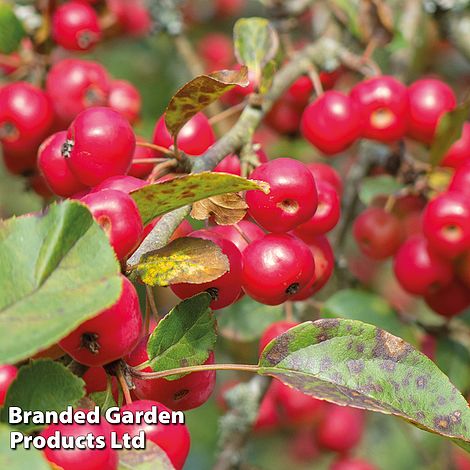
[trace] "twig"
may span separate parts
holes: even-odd
[[[151,143],[150,143],[143,141],[137,141],[135,146],[138,146],[152,149],[159,152],[172,157],[174,156],[174,151],[171,150],[165,147]]]
[[[154,292],[152,287],[147,285],[146,286],[146,294],[149,304],[150,309],[154,318],[157,323],[160,319],[160,317],[155,301]]]
[[[132,400],[127,382],[122,370],[123,369],[119,366],[118,366],[116,371],[116,375],[125,398],[126,404],[131,404]]]
[[[216,124],[223,120],[236,114],[242,111],[246,105],[245,101],[235,105],[231,107],[226,109],[210,118],[209,121],[211,125]]]

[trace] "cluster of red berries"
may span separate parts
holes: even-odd
[[[334,256],[326,235],[338,222],[340,214],[339,194],[342,189],[339,175],[328,165],[317,163],[307,165],[289,158],[280,158],[260,165],[250,175],[251,179],[267,182],[270,186],[269,195],[258,191],[247,191],[246,196],[250,220],[245,220],[234,226],[216,226],[194,232],[188,235],[210,240],[218,245],[229,260],[230,270],[218,279],[204,284],[178,284],[170,286],[177,296],[184,299],[207,289],[216,296],[211,305],[212,309],[220,309],[237,301],[245,293],[259,302],[270,305],[277,305],[289,300],[303,300],[311,296],[323,287],[331,276],[334,265]],[[221,164],[229,166],[233,164],[224,160]]]
[[[308,141],[326,155],[335,155],[347,149],[360,137],[386,143],[397,141],[407,136],[428,145],[432,142],[439,121],[443,114],[455,108],[457,100],[452,89],[445,83],[437,79],[428,78],[419,80],[407,87],[392,76],[378,76],[359,83],[347,94],[334,90],[327,91],[306,107],[302,117],[301,129],[304,136]]]
[[[331,465],[330,470],[345,470],[351,468],[355,470],[375,470],[374,466],[366,461],[348,456],[361,441],[365,430],[365,412],[362,410],[330,404],[316,399],[292,388],[275,379],[273,379],[261,403],[254,426],[254,432],[262,434],[273,432],[283,429],[295,432],[289,449],[294,459],[302,461],[311,461],[317,459],[321,452],[332,452],[338,455]],[[259,342],[259,353],[275,338],[299,323],[289,321],[280,321],[274,323],[265,330]],[[227,409],[225,394],[240,382],[234,381],[226,381],[220,389],[217,398],[217,402],[222,411]]]
[[[103,35],[102,27],[98,13],[90,4],[96,3],[92,0],[71,0],[59,6],[54,12],[52,18],[52,38],[58,45],[67,50],[74,51],[89,51],[100,41]],[[124,0],[107,0],[107,10],[115,19],[124,32],[139,36],[148,33],[152,26],[151,16],[143,0],[135,0],[131,2]]]

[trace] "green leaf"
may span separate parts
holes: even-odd
[[[232,340],[243,342],[249,342],[254,341],[260,338],[265,329],[274,322],[278,321],[284,318],[284,314],[282,306],[268,306],[257,302],[246,295],[244,298],[227,308],[220,311],[218,315],[218,327],[220,332],[223,336]]]
[[[10,449],[10,438],[11,432],[17,431],[3,424],[0,424],[0,468],[4,470],[22,470],[26,469],[41,470],[52,470],[40,451],[33,448],[25,449],[21,444],[15,449]]]
[[[136,268],[137,273],[145,284],[153,286],[166,286],[177,283],[190,283],[199,284],[212,281],[220,277],[230,269],[228,258],[222,252],[219,246],[208,240],[189,237],[181,237],[171,242],[163,248],[144,254]]]
[[[381,176],[376,176],[364,178],[359,189],[359,198],[363,204],[370,205],[375,198],[379,196],[386,196],[394,194],[403,188],[402,184],[398,182],[395,178],[389,175],[379,175]]]
[[[125,450],[119,451],[119,465],[118,470],[175,470],[175,469],[165,452],[153,442],[147,440],[145,450]]]
[[[263,68],[262,72],[262,76],[259,89],[259,94],[266,94],[270,90],[274,77],[274,75],[278,68],[278,63],[274,60],[270,60]]]
[[[407,326],[401,323],[398,318],[397,313],[384,298],[374,293],[359,289],[344,289],[338,291],[326,300],[323,305],[321,311],[323,317],[330,318],[335,318],[339,317],[369,323],[388,331],[409,341],[414,342],[414,336],[412,330]]]
[[[438,165],[442,160],[454,142],[460,139],[464,123],[468,119],[470,110],[470,97],[467,100],[459,105],[453,110],[446,113],[440,118],[430,150],[430,161],[432,165]]]
[[[87,208],[80,203],[67,200],[58,204],[53,204],[43,213],[0,221],[0,363],[14,363],[31,356],[55,343],[85,321],[111,305],[118,299],[122,285],[119,266],[105,233],[93,219]]]
[[[460,391],[464,392],[470,391],[470,353],[468,349],[458,342],[450,338],[443,337],[438,339],[436,347],[435,360],[436,363],[439,367],[450,379],[457,387]]]
[[[48,359],[40,359],[20,368],[17,377],[8,390],[4,406],[1,411],[1,422],[8,422],[8,407],[17,406],[26,411],[64,411],[68,405],[74,406],[85,394],[84,381],[72,373],[63,365]],[[42,425],[30,424],[11,425],[23,431],[29,431],[43,427]]]
[[[313,322],[306,322],[291,329],[268,344],[261,356],[259,364],[261,374],[276,377],[285,383],[314,397],[335,403],[398,416],[422,429],[450,438],[462,447],[470,449],[470,410],[465,399],[431,360],[403,340],[377,327],[353,320],[333,319],[323,319]]]
[[[219,71],[206,75],[202,75],[195,78],[181,87],[172,98],[165,111],[165,123],[171,135],[173,136],[177,135],[183,126],[196,114],[221,97],[222,95],[236,86],[246,87],[249,83],[248,78],[248,71],[246,67],[243,67],[239,70],[225,70]]]
[[[211,296],[204,292],[183,301],[171,310],[159,323],[149,338],[147,349],[150,367],[157,372],[183,367],[203,364],[213,349],[216,341],[216,322],[214,314],[209,307],[211,300]],[[178,378],[182,375],[174,375],[166,378],[171,381]]]
[[[108,376],[107,390],[100,392],[95,392],[90,394],[89,397],[100,409],[100,413],[103,415],[109,408],[117,406],[113,396],[110,377]]]
[[[268,63],[275,58],[279,47],[279,39],[276,31],[267,19],[263,18],[254,17],[240,19],[235,23],[234,30],[234,38],[235,54],[239,63],[247,66],[255,78],[255,85],[259,86],[263,70]]]
[[[358,1],[354,0],[333,0],[332,3],[334,10],[333,10],[341,19],[343,23],[347,25],[348,31],[357,38],[360,39],[363,37],[360,31],[358,14],[359,10],[359,5]]]
[[[16,51],[22,39],[26,34],[22,24],[15,14],[11,6],[0,1],[0,53],[6,54],[10,54],[15,51]]]
[[[166,181],[145,186],[143,188],[133,191],[131,195],[137,205],[144,224],[146,224],[155,218],[173,210],[203,199],[216,195],[253,189],[260,189],[268,193],[266,184],[233,175],[223,173],[203,172],[202,173],[192,174]]]

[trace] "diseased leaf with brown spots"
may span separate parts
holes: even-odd
[[[256,181],[225,173],[205,172],[200,173],[187,175],[160,183],[151,184],[132,192],[131,196],[136,203],[144,224],[146,224],[155,218],[173,210],[212,196],[221,194],[230,193],[253,189],[261,190],[268,194],[270,186],[266,183]]]
[[[195,220],[205,220],[213,216],[216,223],[220,225],[231,225],[241,221],[244,217],[248,208],[248,206],[242,196],[238,193],[229,193],[227,194],[219,195],[204,199],[193,204],[191,215]]]
[[[433,362],[402,339],[374,326],[354,320],[336,319],[324,319],[313,322],[306,322],[291,329],[268,344],[260,357],[260,374],[274,376],[294,388],[320,399],[335,403],[398,416],[420,428],[449,438],[462,447],[468,449],[470,442],[470,410],[465,399]]]
[[[164,247],[144,255],[136,268],[137,273],[145,284],[152,286],[166,286],[177,283],[185,283],[200,284],[217,279],[229,270],[229,262],[227,257],[216,244],[208,240],[189,237],[182,237],[171,242]]]
[[[358,19],[360,32],[363,40],[367,42],[373,40],[379,44],[384,45],[390,42],[394,34],[394,27],[393,12],[388,4],[387,4],[382,0],[360,0]]]
[[[222,95],[236,86],[246,87],[249,83],[248,78],[248,71],[247,67],[243,66],[238,70],[225,70],[214,72],[210,74],[198,76],[180,88],[172,98],[165,111],[165,123],[171,135],[176,135],[187,122],[196,114],[221,97]]]

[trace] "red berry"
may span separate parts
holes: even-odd
[[[265,329],[260,339],[259,344],[259,356],[267,345],[275,338],[286,332],[288,330],[300,324],[297,322],[285,320],[281,320],[276,322],[275,322]]]
[[[291,300],[304,300],[310,297],[323,288],[330,278],[333,272],[335,263],[333,251],[327,238],[323,235],[319,235],[304,241],[312,252],[315,264],[315,272],[313,277],[307,286],[296,294]]]
[[[455,280],[449,284],[430,293],[425,296],[425,301],[430,308],[440,315],[449,318],[459,314],[464,310],[470,306],[470,289],[459,281]]]
[[[110,189],[123,192],[127,194],[133,191],[141,188],[147,184],[146,182],[138,178],[132,176],[126,175],[120,175],[108,178],[95,187],[91,192],[98,192],[106,189]]]
[[[88,207],[94,218],[101,226],[106,233],[115,252],[118,259],[123,259],[133,251],[141,239],[143,228],[142,221],[136,205],[132,198],[124,192],[113,189],[108,189],[100,191],[89,193],[80,200]]]
[[[324,406],[322,401],[314,398],[279,381],[274,381],[272,385],[276,387],[276,403],[283,421],[286,425],[293,426],[310,425],[321,417]]]
[[[131,282],[125,277],[121,276],[123,284],[121,295],[117,302],[109,308],[102,311],[92,318],[86,321],[66,337],[59,342],[60,347],[79,363],[90,366],[99,366],[107,364],[128,354],[135,346],[139,339],[142,326],[142,319],[137,292]]]
[[[158,157],[157,153],[153,150],[147,147],[136,145],[133,156],[133,162],[128,172],[128,175],[138,178],[146,178],[154,168],[154,163],[134,163],[135,160],[148,160]],[[136,139],[137,142],[143,142],[146,140],[141,137],[137,136]]]
[[[111,431],[111,426],[104,420],[99,424],[91,424],[87,423],[83,424],[51,424],[39,434],[46,439],[53,436],[57,433],[64,438],[69,437],[73,439],[90,434],[95,437],[102,436],[105,438],[107,445],[102,449],[89,447],[82,449],[77,447],[67,448],[60,447],[58,448],[46,447],[43,452],[47,460],[52,463],[55,467],[65,470],[116,470],[118,467],[118,456],[117,451],[109,446],[109,435]],[[88,410],[79,410],[86,413]]]
[[[96,62],[70,58],[61,60],[52,66],[47,76],[46,83],[46,90],[52,101],[54,108],[56,114],[64,126],[68,126],[77,115],[85,109],[94,106],[102,106],[106,104],[109,92],[110,83],[106,69],[100,64]]]
[[[310,282],[314,274],[315,270],[313,257],[307,245],[299,239],[289,234],[268,234],[250,244],[243,252],[244,265],[243,270],[243,288],[248,295],[259,302],[270,305],[279,305],[292,297]]]
[[[286,99],[290,101],[293,104],[298,107],[304,107],[307,105],[314,90],[314,88],[311,79],[307,76],[301,76],[290,86],[286,94]]]
[[[177,228],[169,240],[171,241],[175,239],[187,236],[194,231],[193,227],[187,220],[183,220]],[[146,225],[144,228],[141,239],[145,239],[161,218],[158,217]]]
[[[328,155],[332,155],[344,151],[359,138],[361,130],[361,117],[358,104],[350,98],[342,93],[337,91],[327,91],[305,109],[302,117],[301,130],[305,138],[322,152]]]
[[[318,426],[316,435],[319,446],[325,449],[343,453],[349,451],[355,447],[360,441],[364,432],[365,424],[365,415],[363,410],[328,404],[324,415]]]
[[[176,380],[156,379],[148,380],[134,379],[135,388],[133,391],[138,398],[143,399],[155,400],[174,410],[187,410],[199,407],[209,399],[215,386],[216,375],[216,371],[202,371],[188,374]],[[134,366],[141,364],[148,361],[147,345],[149,337],[147,336],[141,340],[133,351],[127,356],[126,361],[129,365]],[[214,355],[212,351],[204,364],[214,364]],[[142,372],[152,372],[151,367],[146,367]]]
[[[36,155],[36,151],[31,151],[30,155],[19,155],[13,152],[7,150],[3,147],[2,152],[3,162],[6,168],[11,174],[18,175],[28,176],[34,173],[36,164],[35,160]]]
[[[12,365],[0,365],[0,407],[3,406],[9,388],[11,384],[15,379],[17,375],[18,371],[16,367]]]
[[[417,295],[426,295],[450,284],[453,277],[453,270],[451,264],[446,260],[438,256],[430,250],[427,241],[424,237],[418,235],[412,237],[405,241],[396,254],[394,260],[394,271],[397,278],[402,287],[410,293]]]
[[[218,16],[225,17],[236,16],[241,14],[246,5],[246,0],[215,0],[214,4],[216,13]]]
[[[108,383],[108,375],[103,367],[89,367],[83,375],[82,378],[85,382],[86,392],[87,395],[93,393],[106,391]],[[111,384],[113,396],[116,400],[116,403],[119,395],[119,386],[116,377],[111,377]]]
[[[62,131],[54,134],[47,138],[40,146],[38,152],[38,166],[48,185],[54,193],[62,197],[68,197],[80,191],[84,190],[86,186],[79,182],[68,166],[67,160],[63,157],[61,151],[66,139],[66,131]]]
[[[70,1],[58,7],[54,13],[52,20],[52,35],[55,42],[64,48],[69,50],[86,51],[92,48],[101,38],[101,29],[99,23],[98,16],[94,9],[85,3],[78,1]]]
[[[317,183],[318,201],[318,206],[314,215],[306,222],[300,225],[294,229],[294,233],[301,238],[308,241],[319,235],[327,233],[335,227],[339,220],[341,210],[339,197],[335,189],[328,183],[320,180],[315,183]]]
[[[461,135],[460,139],[455,142],[446,153],[442,160],[440,165],[456,169],[460,167],[464,163],[470,162],[470,122],[466,122],[463,126]]]
[[[113,109],[118,112],[131,123],[134,123],[139,117],[141,109],[141,99],[139,91],[129,82],[125,80],[115,80],[111,82],[108,100],[108,105]]]
[[[258,411],[258,415],[253,428],[255,432],[264,433],[275,430],[281,426],[281,419],[276,401],[277,390],[273,381],[270,385],[262,400]]]
[[[408,89],[409,99],[409,119],[408,136],[423,143],[428,144],[432,142],[439,120],[444,113],[450,111],[456,107],[456,98],[452,89],[445,83],[436,79],[422,79],[413,83]]]
[[[454,191],[441,194],[428,203],[424,211],[423,218],[423,232],[428,241],[430,248],[435,251],[443,257],[451,259],[462,253],[470,247],[470,204],[464,195]]]
[[[241,163],[239,157],[236,155],[228,155],[214,168],[213,172],[222,172],[236,175],[241,177]],[[268,159],[264,151],[260,147],[256,152],[260,164],[267,163]]]
[[[182,470],[188,454],[190,446],[190,437],[189,432],[185,424],[174,424],[163,425],[142,423],[142,424],[118,424],[115,429],[119,437],[128,432],[131,437],[137,435],[140,431],[144,431],[146,438],[159,446],[167,455],[176,470]],[[151,411],[152,407],[156,406],[159,413],[163,411],[170,412],[172,411],[162,404],[155,401],[147,400],[138,400],[130,404],[124,405],[121,409],[121,413],[126,412],[130,412],[135,413],[141,411]]]
[[[377,468],[372,464],[365,460],[356,458],[348,457],[342,457],[333,462],[330,467],[330,470],[377,470]]]
[[[62,154],[68,159],[70,167],[79,180],[86,185],[93,186],[98,184],[110,176],[121,175],[127,172],[131,164],[135,146],[135,136],[129,122],[118,113],[110,108],[100,107],[94,107],[81,112],[72,123],[67,132],[67,141]]]
[[[235,244],[235,246],[240,250],[241,254],[250,243],[264,236],[265,232],[258,226],[250,221],[242,220],[236,224],[236,228],[234,225],[217,225],[209,228],[210,232],[214,232]]]
[[[250,176],[251,179],[264,181],[268,183],[270,187],[269,195],[257,190],[246,191],[246,201],[249,207],[249,213],[252,218],[265,229],[276,232],[285,232],[310,219],[317,208],[317,192],[314,178],[304,164],[295,160],[287,158],[280,158],[264,164],[255,169]]]
[[[294,135],[298,133],[301,120],[301,110],[295,105],[286,99],[281,99],[274,104],[265,119],[265,123],[278,133],[286,135]]]
[[[353,235],[362,253],[371,258],[379,260],[388,258],[394,254],[400,246],[402,239],[402,231],[400,221],[392,214],[381,208],[375,207],[370,207],[361,213],[356,219],[353,226]]]
[[[138,37],[148,34],[152,28],[152,20],[150,12],[144,0],[106,0],[108,8],[117,18],[120,25],[127,34]]]
[[[34,163],[37,149],[48,133],[53,123],[54,115],[50,99],[42,90],[26,82],[17,82],[0,87],[0,141],[5,152],[18,158],[27,159]]]
[[[193,284],[185,283],[175,284],[170,286],[173,292],[180,298],[185,299],[203,291],[210,291],[217,296],[211,303],[211,308],[217,310],[225,307],[235,302],[239,297],[241,289],[242,257],[240,252],[234,244],[215,233],[208,230],[198,230],[191,233],[190,237],[200,238],[211,241],[219,246],[223,254],[225,254],[229,260],[230,270],[218,278],[213,281],[200,284]]]
[[[406,86],[393,77],[389,76],[379,76],[364,81],[356,85],[350,92],[350,97],[359,104],[363,122],[362,133],[363,137],[383,142],[395,141],[401,139],[405,134],[407,129],[408,111],[408,92]]]
[[[312,462],[320,456],[320,452],[313,438],[312,430],[308,428],[302,428],[289,440],[288,449],[289,454],[295,462]]]
[[[460,193],[466,196],[470,196],[470,162],[464,164],[457,169],[454,174],[449,186],[448,191],[455,191]]]
[[[327,164],[319,162],[314,162],[306,164],[307,167],[313,175],[316,182],[321,180],[325,181],[329,183],[334,187],[340,197],[343,192],[343,184],[340,176],[336,170],[331,166]]]
[[[197,48],[199,54],[205,62],[207,71],[212,71],[226,69],[230,68],[234,60],[233,47],[231,38],[222,33],[211,33],[204,36],[200,41]]]
[[[215,136],[212,128],[208,120],[203,113],[198,113],[188,121],[178,134],[178,148],[190,156],[198,156],[203,154],[215,141]],[[154,130],[153,143],[166,148],[170,148],[174,144],[173,139],[168,131],[164,119],[163,115],[157,122]]]

